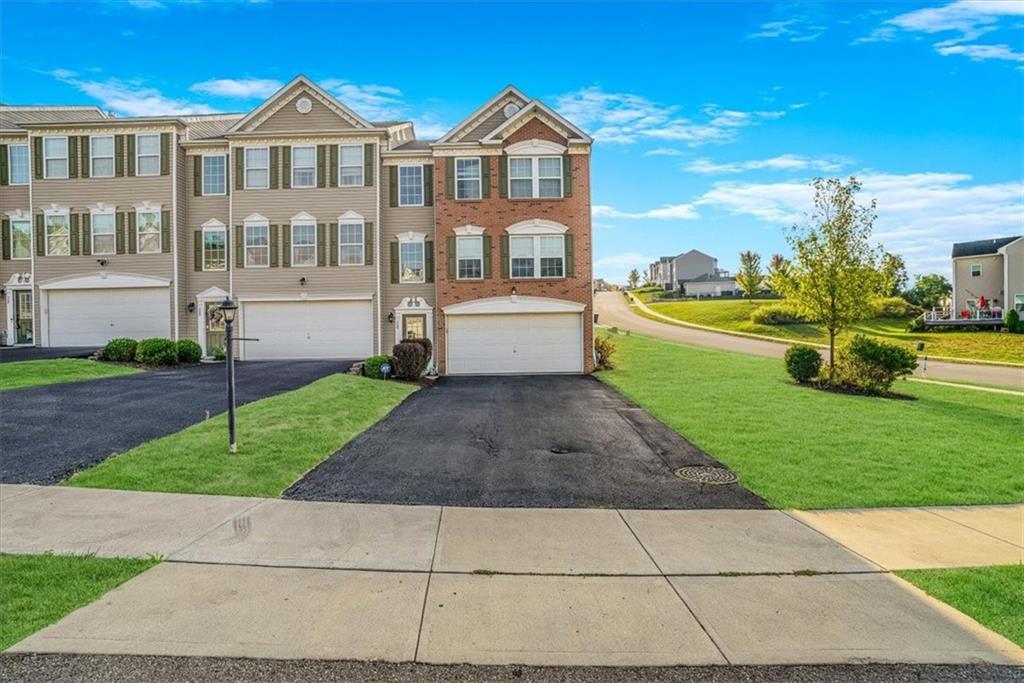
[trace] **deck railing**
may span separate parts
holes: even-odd
[[[979,322],[986,322],[1001,321],[1003,318],[1003,312],[1001,308],[980,309],[966,309],[959,311],[954,311],[949,308],[934,308],[924,313],[924,319],[926,323],[931,322],[950,322],[961,321],[968,322],[972,321]]]

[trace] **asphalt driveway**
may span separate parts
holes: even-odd
[[[446,377],[435,386],[415,393],[384,419],[354,439],[285,492],[287,499],[490,507],[767,508],[761,499],[736,484],[708,486],[686,483],[674,476],[676,468],[717,462],[607,386],[588,376]]]
[[[13,390],[2,393],[3,408],[0,412],[0,483],[55,484],[73,473],[147,441],[175,432],[226,410],[225,369],[224,364],[205,364],[178,369],[152,371],[126,376]],[[295,389],[327,375],[348,370],[352,362],[328,361],[267,361],[238,363],[236,367],[236,401],[238,405]]]
[[[97,352],[97,347],[0,347],[0,363],[4,363],[65,358],[86,358]]]

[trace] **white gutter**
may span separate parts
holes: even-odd
[[[36,247],[38,237],[35,233],[36,227],[33,204],[34,165],[32,135],[27,135],[29,166],[28,170],[29,182],[28,188],[29,196],[28,216],[30,224],[30,233],[32,237],[30,244],[30,267],[32,306],[33,346],[42,346],[42,341],[39,335],[39,329],[38,310],[41,305],[41,294],[38,298],[37,304],[35,269]],[[8,336],[14,334],[16,340],[16,332],[13,325],[14,316],[10,315],[9,322]],[[13,239],[11,248],[13,252]],[[10,291],[6,295],[11,296]]]
[[[381,142],[376,142],[375,147],[375,156],[376,176],[375,180],[376,190],[375,251],[377,251],[375,264],[378,329],[376,348],[376,355],[382,354],[382,341],[384,329],[384,321],[382,317],[382,304],[381,273],[382,263],[381,234],[382,230],[381,221],[381,188],[383,181],[382,172],[383,168]]]
[[[178,253],[178,211],[177,162],[178,150],[177,139],[178,135],[177,131],[172,131],[172,163],[171,167],[172,199],[171,219],[172,225],[172,274],[174,286],[173,312],[174,316],[173,338],[176,342],[180,337],[180,293]]]

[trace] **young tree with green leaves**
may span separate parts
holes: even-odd
[[[761,291],[765,279],[761,269],[761,256],[757,253],[748,250],[739,253],[740,265],[739,270],[735,278],[737,285],[749,300],[756,294]]]
[[[627,283],[629,289],[635,289],[639,283],[640,277],[638,270],[634,268],[630,272],[627,277]]]
[[[776,253],[770,259],[767,269],[767,275],[765,279],[765,283],[775,294],[780,294],[785,285],[785,281],[789,271],[790,263],[783,255]]]
[[[811,184],[814,190],[813,207],[804,226],[793,225],[786,238],[794,252],[790,275],[784,284],[784,294],[807,318],[821,322],[829,334],[829,380],[835,379],[835,340],[838,333],[847,327],[870,316],[872,312],[871,299],[880,289],[879,261],[881,257],[880,250],[870,244],[876,206],[874,199],[866,206],[856,204],[856,195],[862,185],[852,175],[845,184],[839,178],[815,179]]]
[[[901,256],[884,251],[880,260],[881,290],[880,295],[887,297],[898,296],[905,287],[908,279],[905,262]]]
[[[904,296],[910,303],[927,308],[935,308],[940,306],[945,298],[949,297],[952,293],[952,286],[948,279],[939,274],[917,275],[913,286],[905,292]]]

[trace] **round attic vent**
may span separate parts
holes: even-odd
[[[510,118],[520,111],[520,106],[515,103],[509,103],[504,106],[503,113],[506,118]]]
[[[310,99],[306,97],[302,97],[296,101],[296,110],[301,114],[307,114],[311,112],[312,108],[312,103]]]

